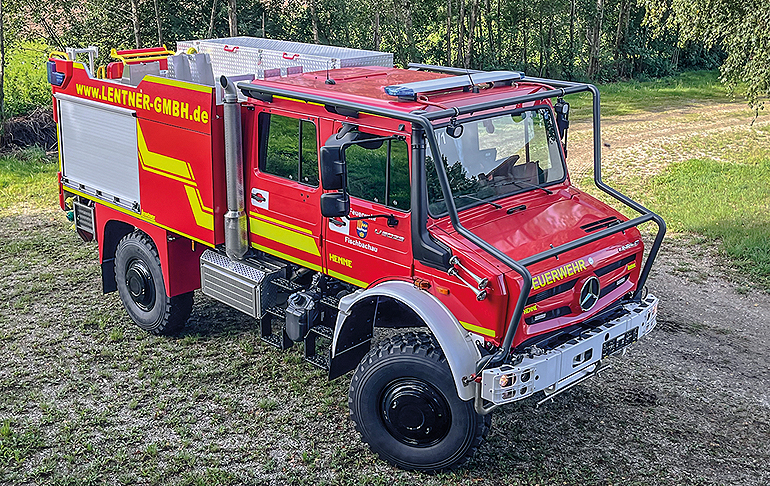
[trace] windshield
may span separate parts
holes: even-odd
[[[564,180],[565,172],[552,115],[548,108],[540,108],[482,119],[463,122],[461,136],[454,138],[444,128],[436,130],[436,136],[455,205],[459,210],[519,192],[534,190],[536,185],[545,186]],[[426,170],[430,213],[435,216],[445,214],[447,210],[432,158],[428,157]]]

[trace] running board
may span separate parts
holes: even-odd
[[[254,259],[246,259],[239,261],[233,261],[219,251],[208,249],[201,256],[200,260],[201,276],[201,287],[204,294],[228,305],[254,318],[261,319],[270,308],[276,305],[277,291],[275,285],[266,285],[275,280],[284,277],[285,271],[284,267],[273,263]]]

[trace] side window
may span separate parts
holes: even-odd
[[[398,140],[389,140],[374,148],[366,148],[360,145],[352,145],[345,149],[345,159],[347,164],[348,180],[348,191],[352,196],[378,203],[403,211],[410,211],[410,188],[408,148],[406,142]]]
[[[315,124],[310,121],[262,112],[259,116],[260,130],[260,170],[264,172],[317,187],[319,182],[318,169],[318,156],[316,128]]]

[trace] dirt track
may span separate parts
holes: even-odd
[[[426,476],[398,471],[377,460],[360,442],[347,416],[346,399],[349,376],[327,384],[323,374],[302,363],[299,348],[282,353],[261,343],[252,319],[198,295],[190,322],[179,339],[156,338],[139,331],[125,315],[115,294],[102,296],[95,246],[80,243],[52,199],[50,209],[0,209],[0,371],[0,425],[9,424],[7,433],[0,427],[0,483],[5,484],[467,484],[617,484],[770,485],[770,295],[757,291],[721,258],[713,245],[695,237],[670,235],[650,280],[650,291],[661,298],[658,328],[623,357],[610,359],[613,366],[602,376],[573,389],[539,408],[530,400],[496,411],[489,440],[463,470],[448,475]],[[745,130],[752,117],[743,104],[694,106],[680,112],[654,113],[615,118],[605,121],[605,155],[610,175],[621,160],[642,165],[648,153],[685,141],[692,131]],[[573,174],[587,169],[588,150],[580,147],[581,133],[573,134]],[[629,158],[641,143],[648,148]],[[681,156],[669,153],[662,159],[669,161]]]

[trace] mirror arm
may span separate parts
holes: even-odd
[[[396,227],[399,221],[394,214],[376,214],[372,215],[357,217],[347,217],[347,219],[353,221],[357,220],[372,219],[376,218],[381,217],[387,218],[387,225],[390,227]]]

